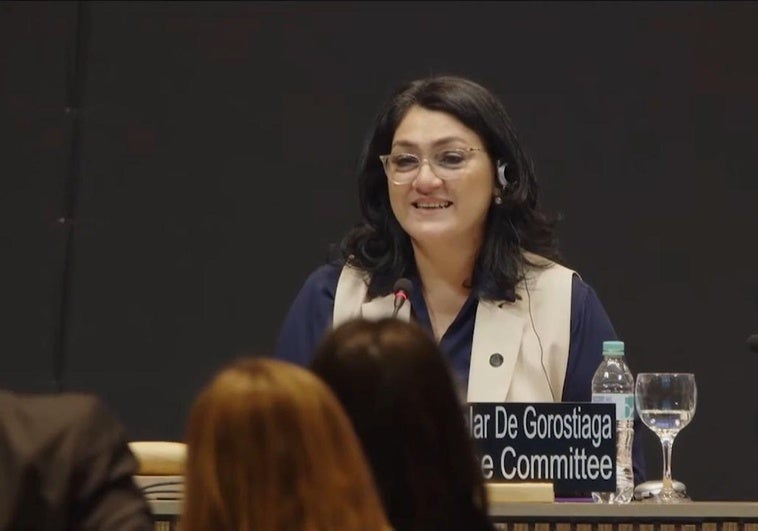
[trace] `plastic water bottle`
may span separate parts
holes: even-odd
[[[604,341],[603,346],[603,359],[595,373],[592,380],[592,403],[614,403],[616,407],[617,432],[616,467],[616,491],[612,493],[592,492],[593,501],[600,503],[630,503],[634,490],[634,480],[632,464],[632,447],[634,432],[634,378],[624,359],[624,343],[620,341]]]

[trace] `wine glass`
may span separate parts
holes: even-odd
[[[662,503],[675,503],[688,500],[686,496],[679,493],[673,488],[671,473],[671,458],[674,439],[680,430],[688,425],[695,413],[697,397],[697,392],[694,373],[641,373],[637,375],[635,387],[635,400],[638,413],[644,424],[658,436],[662,444],[663,456],[663,474],[662,487],[658,494],[652,497],[651,501]]]

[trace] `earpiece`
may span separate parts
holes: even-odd
[[[501,160],[496,163],[497,169],[497,178],[499,182],[503,189],[508,185],[508,181],[505,176],[505,170],[508,164],[504,161]]]

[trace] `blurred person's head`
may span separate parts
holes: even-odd
[[[349,420],[333,393],[313,374],[292,364],[269,359],[252,358],[237,361],[226,367],[201,391],[190,412],[187,430],[188,451],[186,477],[186,494],[181,525],[183,531],[256,531],[385,530],[387,526],[371,473]]]
[[[433,529],[493,529],[488,517],[484,483],[455,386],[447,365],[433,340],[417,325],[394,319],[371,321],[360,319],[346,322],[332,331],[320,344],[311,366],[312,370],[331,386],[350,417],[372,467],[391,524],[396,531]]]
[[[0,389],[0,530],[17,531],[39,530],[52,531],[88,530],[93,531],[127,530],[134,531],[150,531],[156,527],[147,502],[133,477],[140,472],[140,464],[129,445],[129,435],[124,425],[103,399],[95,395],[74,392],[54,393],[23,393]]]

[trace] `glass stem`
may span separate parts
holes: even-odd
[[[672,449],[674,441],[674,436],[667,436],[661,438],[663,458],[663,474],[661,495],[664,497],[671,497],[675,495],[675,492],[673,487],[671,471],[671,465]]]

